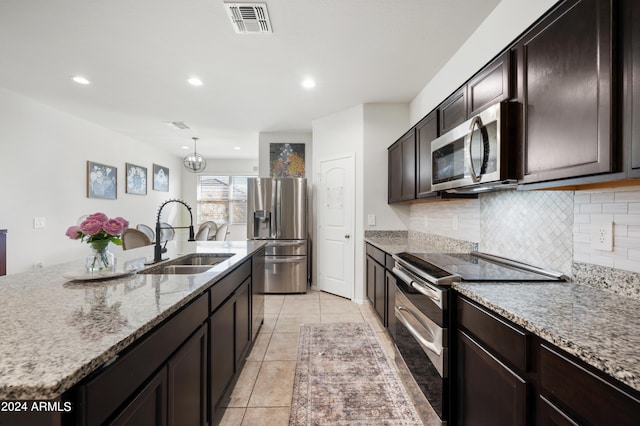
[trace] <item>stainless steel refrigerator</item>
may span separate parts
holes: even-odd
[[[247,208],[248,213],[247,226],[247,239],[267,240],[265,263],[265,293],[306,293],[308,283],[307,265],[308,261],[307,196],[307,183],[305,178],[249,178],[248,183]]]

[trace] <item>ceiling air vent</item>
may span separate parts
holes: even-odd
[[[178,121],[177,121],[164,121],[163,123],[172,128],[180,130],[186,130],[191,128],[184,122]]]
[[[224,3],[226,9],[236,33],[245,34],[272,33],[272,29],[267,10],[266,4],[262,3]]]

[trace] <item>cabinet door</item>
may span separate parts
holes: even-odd
[[[458,424],[463,425],[479,425],[510,426],[525,425],[527,416],[527,386],[525,381],[500,362],[492,355],[464,332],[458,330],[457,335],[458,352],[457,356],[458,376],[456,387]]]
[[[620,3],[620,14],[623,31],[622,44],[623,69],[622,98],[623,111],[622,118],[622,134],[626,144],[630,147],[630,153],[629,176],[634,177],[640,177],[640,118],[637,113],[640,109],[640,26],[636,23],[640,22],[640,3],[636,0],[625,0]]]
[[[367,298],[372,305],[375,306],[375,266],[376,262],[370,256],[366,256],[366,261],[367,270],[366,277],[366,292]]]
[[[613,143],[611,136],[612,79],[611,74],[611,2],[595,0],[568,0],[533,28],[517,45],[518,69],[518,95],[523,106],[523,182],[534,182],[609,172],[613,171],[612,158]]]
[[[386,309],[385,300],[386,292],[386,288],[385,284],[386,280],[385,271],[384,267],[376,262],[374,262],[375,277],[374,302],[374,307],[381,320],[384,326],[386,323],[386,317],[385,313]]]
[[[386,315],[387,321],[386,326],[388,330],[394,339],[395,341],[396,333],[396,328],[395,305],[395,295],[396,281],[397,279],[393,273],[387,270],[385,276],[386,274],[386,282],[387,294],[386,298],[387,302]]]
[[[233,301],[229,301],[224,304],[211,316],[210,321],[211,338],[209,343],[210,351],[211,399],[212,412],[213,412],[234,374],[235,357],[234,356],[234,323],[235,305]]]
[[[168,362],[168,426],[201,426],[206,424],[207,392],[207,325],[205,324],[188,340]]]
[[[410,131],[390,147],[388,153],[388,202],[408,201],[415,199],[416,179],[416,152],[415,135],[413,131]]]
[[[440,136],[462,123],[467,119],[467,106],[466,85],[454,93],[441,104],[438,108],[440,116],[440,120],[439,124],[440,128]]]
[[[163,426],[167,425],[166,410],[167,380],[167,369],[163,368],[134,398],[116,417],[110,424],[116,426]]]
[[[417,178],[416,198],[432,198],[437,196],[437,192],[431,192],[432,173],[431,154],[431,142],[438,137],[438,115],[436,110],[427,116],[416,125],[417,170]]]
[[[477,75],[472,78],[467,85],[467,90],[469,111],[468,118],[480,112],[484,109],[492,105],[511,98],[510,75],[510,51],[507,51],[480,71]]]
[[[235,356],[236,360],[235,367],[235,371],[238,371],[251,341],[251,330],[250,299],[250,279],[248,279],[238,288],[235,303],[236,304],[235,311]]]

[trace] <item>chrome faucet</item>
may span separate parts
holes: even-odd
[[[178,199],[170,199],[161,204],[158,210],[156,223],[155,230],[156,235],[155,242],[154,259],[152,263],[156,263],[167,259],[162,259],[162,254],[163,250],[161,246],[160,238],[162,229],[168,229],[162,227],[160,223],[161,212],[165,205],[175,202],[184,205],[188,209],[190,216],[189,237],[188,241],[195,241],[194,235],[193,218],[192,214],[191,207],[183,201]],[[184,227],[175,227],[178,228],[186,228]]]

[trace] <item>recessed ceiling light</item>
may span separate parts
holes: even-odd
[[[311,89],[315,87],[316,85],[316,81],[311,78],[306,78],[302,81],[301,85],[306,89]]]
[[[238,146],[234,147],[234,150],[238,150],[242,149]]]
[[[203,84],[203,82],[197,77],[191,77],[186,81],[190,84],[194,86],[202,86]]]
[[[80,76],[73,76],[72,79],[75,82],[79,84],[86,85],[90,84],[90,81],[84,77]]]
[[[188,150],[191,148],[188,146],[182,146],[180,147],[184,150]]]

